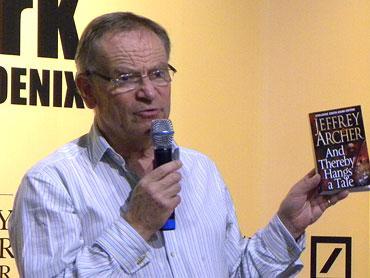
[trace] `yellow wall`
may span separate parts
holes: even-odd
[[[217,0],[191,1],[159,1],[79,0],[75,17],[79,35],[93,17],[109,11],[128,10],[150,17],[167,27],[173,42],[171,62],[178,70],[173,86],[172,118],[178,143],[203,151],[215,160],[230,188],[237,210],[242,232],[249,236],[267,222],[292,184],[314,166],[308,120],[308,112],[358,104],[362,104],[365,126],[370,137],[370,61],[370,3],[366,1],[295,1],[289,0],[271,1],[221,1]],[[0,141],[5,147],[0,158],[1,175],[0,193],[14,193],[24,172],[33,164],[57,147],[87,131],[92,119],[92,112],[87,110],[44,107],[17,106],[6,103],[0,105],[0,111],[2,135]],[[308,230],[307,249],[302,257],[306,266],[300,277],[309,277],[309,236],[314,235],[353,236],[353,259],[352,272],[354,277],[369,277],[369,193],[354,193],[346,201],[331,208],[319,222]],[[35,8],[24,11],[22,15],[22,57],[0,55],[4,67],[33,67],[45,69],[74,70],[73,61],[36,58],[36,35],[37,1],[33,1]],[[0,209],[10,209],[12,197],[0,196]],[[16,277],[13,265],[11,277]],[[0,265],[4,263],[4,259],[0,259]]]

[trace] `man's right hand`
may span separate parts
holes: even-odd
[[[128,204],[128,209],[123,216],[128,223],[146,240],[150,239],[154,233],[158,231],[164,224],[181,201],[179,194],[181,188],[179,184],[181,176],[178,171],[182,165],[181,161],[175,160],[160,166],[143,177],[138,183],[134,189]]]

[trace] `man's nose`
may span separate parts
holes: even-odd
[[[155,98],[156,92],[156,88],[148,77],[147,75],[143,75],[141,79],[141,87],[138,91],[138,97],[143,98],[150,100],[152,100]]]

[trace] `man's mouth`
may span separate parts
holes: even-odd
[[[135,116],[136,115],[144,119],[154,119],[159,117],[161,110],[159,109],[153,108],[155,109],[144,109],[137,112],[135,112]]]

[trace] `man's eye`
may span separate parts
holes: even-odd
[[[152,70],[151,74],[150,74],[153,79],[164,78],[165,76],[165,71],[160,69],[158,69],[153,71]]]
[[[140,78],[141,77],[132,73],[126,73],[121,75],[120,75],[118,79],[119,79],[120,82],[135,82],[139,80]]]

